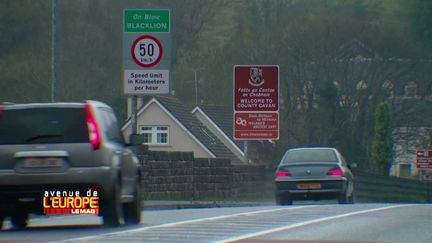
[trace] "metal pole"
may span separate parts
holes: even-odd
[[[244,152],[245,162],[248,163],[249,163],[249,141],[245,140],[244,143]]]
[[[131,96],[131,125],[132,130],[131,134],[137,134],[137,96]]]
[[[431,200],[431,182],[426,180],[425,181],[423,176],[423,180],[425,184],[426,182],[426,202],[429,202],[430,204]]]
[[[52,13],[51,34],[51,102],[55,102],[56,100],[57,79],[56,66],[56,31],[57,25],[56,27],[57,21],[56,10],[57,0],[52,0],[52,5],[51,3],[52,9]]]
[[[198,104],[197,97],[198,90],[197,77],[197,71],[199,70],[194,70],[195,86],[195,102],[196,106]]]
[[[194,77],[195,89],[195,104],[198,105],[198,79],[197,72],[204,69],[205,68],[195,68],[197,69],[192,69],[194,73]],[[188,82],[190,82],[189,80]]]

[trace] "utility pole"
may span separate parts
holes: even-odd
[[[204,69],[205,68],[195,68],[197,69],[192,69],[194,73],[194,77],[195,89],[195,105],[198,105],[198,81],[197,72]]]
[[[52,7],[51,32],[51,102],[55,102],[56,101],[57,81],[57,77],[56,68],[57,70],[56,63],[56,52],[57,54],[56,45],[57,19],[56,10],[57,0],[52,0],[51,7]]]
[[[198,90],[198,86],[197,81],[198,83],[197,78],[197,70],[194,70],[194,74],[195,86],[195,103],[197,106],[198,102],[197,97]]]

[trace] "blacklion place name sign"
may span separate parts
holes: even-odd
[[[153,9],[141,10],[132,9],[130,10],[125,10],[124,15],[124,32],[131,33],[170,33],[170,16],[168,10],[151,10]]]

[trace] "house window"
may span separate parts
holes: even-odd
[[[358,82],[356,86],[356,89],[359,90],[364,90],[368,88],[368,85],[366,81],[362,80]]]
[[[169,130],[168,126],[142,126],[141,129],[141,133],[144,137],[144,144],[155,145],[167,145],[169,142]]]
[[[399,177],[402,177],[407,178],[411,177],[411,164],[407,164],[409,163],[405,164],[399,164]]]
[[[414,81],[412,81],[408,83],[405,86],[405,96],[408,97],[415,97],[417,94],[417,83]]]
[[[383,84],[382,87],[387,93],[390,97],[393,97],[393,90],[394,86],[392,82],[390,80],[386,80]]]

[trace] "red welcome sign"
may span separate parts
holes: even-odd
[[[273,65],[255,65],[249,66],[239,65],[234,67],[233,76],[234,76],[233,99],[234,120],[233,124],[234,132],[233,137],[237,140],[279,140],[279,66]]]

